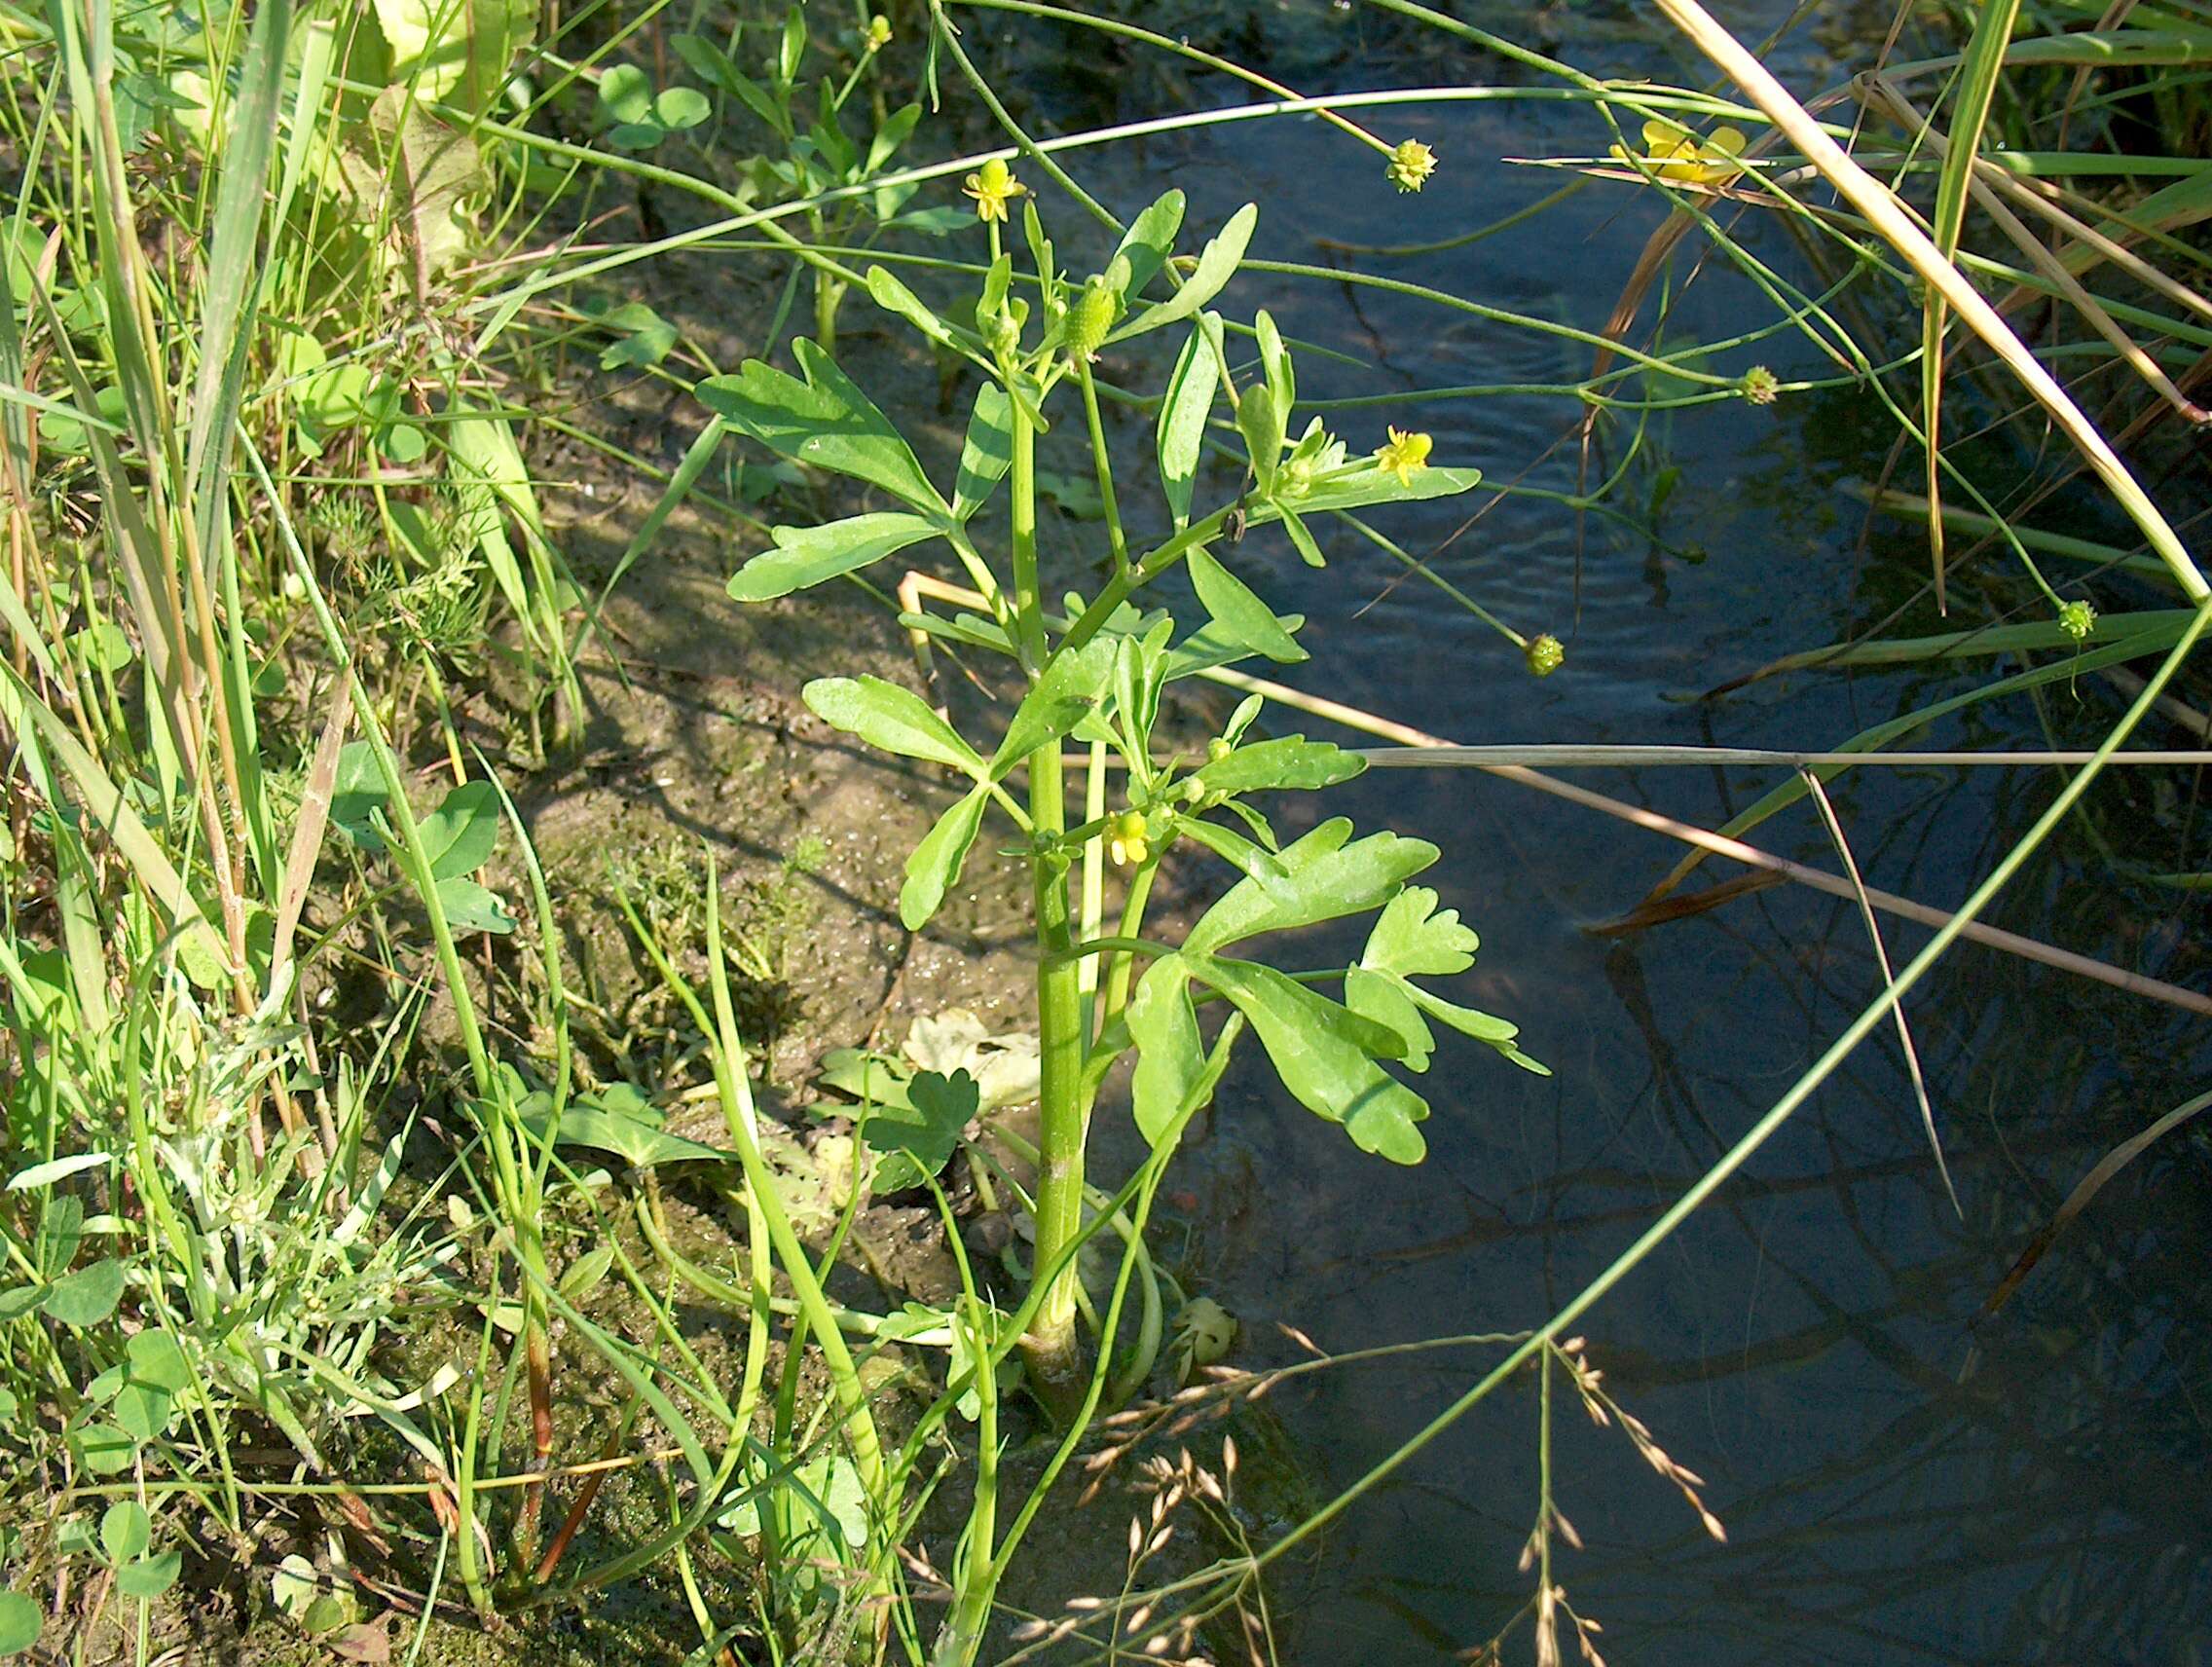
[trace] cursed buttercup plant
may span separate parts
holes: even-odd
[[[1353,456],[1315,420],[1295,437],[1292,354],[1265,311],[1252,323],[1257,371],[1235,375],[1224,315],[1208,309],[1237,270],[1257,217],[1246,205],[1191,261],[1171,257],[1185,201],[1171,191],[1135,218],[1104,271],[1081,282],[1063,276],[1031,198],[997,165],[968,181],[993,254],[969,317],[945,317],[880,266],[866,275],[872,299],[983,373],[950,495],[940,492],[895,426],[815,343],[796,342],[797,379],[759,362],[701,385],[701,398],[733,428],[787,458],[845,474],[900,503],[819,526],[783,526],[730,582],[739,600],[767,600],[857,571],[934,538],[949,543],[984,603],[977,612],[905,615],[909,628],[1015,662],[1023,692],[995,739],[964,735],[914,692],[872,676],[818,678],[804,699],[823,720],[887,752],[945,768],[969,786],[910,853],[899,908],[908,929],[923,928],[958,878],[990,813],[1010,821],[1033,882],[1041,1112],[1032,1278],[1045,1287],[1022,1344],[1033,1388],[1063,1418],[1083,1404],[1091,1380],[1079,1326],[1074,1246],[1083,1232],[1085,1143],[1096,1094],[1116,1060],[1133,1054],[1132,1115],[1149,1141],[1170,1140],[1219,1078],[1201,1035],[1201,1007],[1222,1001],[1255,1033],[1290,1093],[1368,1151],[1408,1165],[1422,1158],[1426,1103],[1397,1073],[1426,1069],[1435,1021],[1465,1032],[1531,1070],[1509,1023],[1448,1002],[1415,981],[1466,969],[1476,936],[1412,878],[1438,858],[1435,845],[1334,819],[1280,846],[1255,796],[1323,788],[1358,774],[1364,761],[1327,742],[1256,735],[1259,698],[1248,700],[1199,757],[1162,756],[1153,734],[1169,682],[1243,658],[1300,661],[1299,617],[1275,614],[1225,559],[1250,527],[1279,522],[1306,562],[1322,564],[1316,519],[1335,511],[1466,492],[1478,471],[1430,463],[1427,436],[1394,431],[1373,456]],[[1170,327],[1186,337],[1159,403],[1156,463],[1169,529],[1150,549],[1134,547],[1117,497],[1135,474],[1126,457],[1116,470],[1093,375],[1099,350]],[[1048,579],[1038,547],[1036,441],[1062,411],[1085,426],[1104,516],[1100,549],[1061,552],[1062,570]],[[1160,863],[1184,841],[1204,847],[1243,876],[1173,945],[1145,936],[1146,908]],[[1264,935],[1379,910],[1357,966],[1293,975],[1241,952]],[[1201,516],[1193,509],[1201,455],[1225,412],[1245,461],[1243,493]],[[1184,621],[1154,586],[1186,569],[1198,616]],[[1062,749],[1088,748],[1089,791],[1072,805]],[[1030,258],[1023,279],[1000,239],[1018,203]],[[1102,880],[1109,867],[1124,876],[1118,920],[1107,926]],[[1001,482],[1007,487],[1004,535],[985,531]],[[1118,755],[1121,803],[1104,790],[1107,754]]]

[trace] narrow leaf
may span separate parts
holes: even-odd
[[[977,837],[988,792],[978,785],[945,811],[908,856],[900,900],[900,918],[908,931],[919,931],[938,911],[947,891],[957,882],[967,855]]]
[[[1156,959],[1141,978],[1124,1013],[1128,1030],[1139,1054],[1132,1080],[1132,1114],[1137,1127],[1148,1142],[1156,1146],[1174,1119],[1204,1067],[1205,1056],[1189,985],[1189,966],[1179,954]]]
[[[1431,466],[1420,469],[1404,482],[1378,465],[1318,484],[1291,503],[1292,510],[1301,516],[1392,502],[1423,500],[1464,493],[1479,484],[1483,474],[1476,468]],[[1256,526],[1276,518],[1279,512],[1272,502],[1255,505],[1250,518]]]
[[[1947,262],[1955,257],[1963,228],[1973,167],[1979,159],[1981,140],[2020,5],[2018,0],[1983,0],[1962,69],[1929,230],[1938,255]],[[1922,367],[1929,528],[1936,600],[1938,613],[1947,612],[1943,521],[1940,491],[1940,410],[1943,365],[1942,340],[1948,305],[1939,291],[1930,285],[1924,308]]]
[[[1171,188],[1132,220],[1116,249],[1116,258],[1126,260],[1128,277],[1121,291],[1124,309],[1133,310],[1140,293],[1166,261],[1185,214],[1186,201],[1183,191]]]
[[[907,512],[890,511],[861,515],[809,528],[775,527],[770,534],[777,547],[751,558],[728,582],[728,594],[739,602],[760,602],[775,599],[861,569],[940,533],[940,523]]]
[[[801,695],[808,707],[826,722],[889,753],[945,764],[978,779],[984,774],[983,761],[950,725],[914,693],[870,674],[856,679],[842,678],[817,679],[805,685]]]
[[[1013,447],[1012,403],[1002,388],[987,382],[979,387],[959,461],[952,510],[954,517],[965,523],[982,507],[1011,467]]]
[[[1217,237],[1207,242],[1201,252],[1195,272],[1174,295],[1134,316],[1109,337],[1110,342],[1125,339],[1194,316],[1227,285],[1242,260],[1257,222],[1257,204],[1247,204],[1234,214]]]
[[[904,319],[930,340],[948,347],[955,345],[950,327],[896,277],[880,265],[872,265],[866,274],[866,284],[870,297],[883,309]]]
[[[1220,319],[1210,313],[1197,322],[1176,363],[1161,404],[1158,431],[1158,458],[1162,487],[1177,532],[1187,527],[1205,427],[1220,388],[1221,359],[1218,347]]]

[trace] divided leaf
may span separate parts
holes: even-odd
[[[1099,635],[1073,652],[1063,651],[1054,655],[1021,701],[990,762],[989,779],[1002,782],[1029,754],[1073,732],[1097,706],[1110,669],[1106,662],[1117,647],[1112,639]]]
[[[812,340],[800,337],[792,348],[806,379],[802,382],[757,360],[749,360],[737,375],[708,379],[697,386],[698,397],[738,430],[790,460],[828,468],[875,485],[929,516],[943,517],[949,510],[928,481],[910,447],[885,416]]]
[[[1235,641],[1277,663],[1298,663],[1309,657],[1265,602],[1202,546],[1191,548],[1186,559],[1198,600],[1221,630]],[[1259,392],[1255,389],[1247,393],[1247,400]]]
[[[1425,1019],[1433,1019],[1489,1045],[1515,1063],[1537,1074],[1549,1075],[1549,1070],[1515,1047],[1517,1024],[1449,1001],[1411,982],[1415,976],[1453,976],[1471,967],[1479,940],[1453,909],[1436,910],[1437,894],[1427,887],[1408,887],[1389,902],[1374,926],[1359,965],[1346,973],[1346,1001],[1352,1010],[1391,1028],[1405,1041],[1409,1068],[1425,1071],[1435,1043]]]
[[[1409,876],[1430,866],[1440,854],[1435,845],[1385,832],[1346,844],[1352,824],[1340,817],[1323,823],[1278,854],[1285,877],[1263,886],[1256,878],[1242,879],[1210,908],[1187,936],[1186,949],[1208,954],[1245,938],[1364,912],[1384,903]]]
[[[1471,968],[1480,938],[1460,921],[1456,909],[1437,910],[1438,893],[1429,887],[1406,887],[1383,908],[1372,929],[1359,965],[1363,967],[1403,977],[1454,975]]]
[[[869,1108],[863,1132],[866,1146],[885,1157],[874,1168],[873,1183],[882,1192],[902,1191],[940,1172],[956,1148],[964,1129],[978,1113],[980,1098],[977,1081],[963,1069],[947,1075],[920,1070],[907,1082],[904,1106],[879,1103]]]
[[[1286,1089],[1310,1111],[1344,1125],[1357,1146],[1400,1164],[1418,1164],[1425,1154],[1425,1143],[1417,1127],[1429,1112],[1425,1100],[1381,1068],[1376,1058],[1399,1056],[1403,1041],[1393,1030],[1370,1020],[1272,968],[1254,963],[1207,958],[1194,964],[1198,976],[1223,993],[1252,1024]]]
[[[1228,758],[1209,763],[1195,773],[1209,795],[1236,795],[1269,790],[1316,790],[1354,778],[1368,767],[1365,759],[1329,742],[1309,742],[1302,735],[1273,738],[1237,747]]]

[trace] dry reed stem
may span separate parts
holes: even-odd
[[[1474,767],[1686,843],[1781,875],[1845,901],[1858,902],[1861,892],[1842,877],[1779,856],[1744,842],[1608,796],[1521,765],[1478,764]],[[1961,933],[1967,940],[2212,1019],[2212,997],[1976,921],[1968,921]],[[1474,749],[1360,709],[1219,666],[1198,674],[1206,679],[1405,746],[1466,756]],[[1875,888],[1865,888],[1864,896],[1877,909],[1939,929],[1952,920],[1951,912]],[[983,606],[979,594],[925,574],[914,574],[913,592],[966,607]]]
[[[2022,382],[2102,479],[2170,569],[2188,600],[2200,608],[2212,603],[2212,589],[2173,529],[2096,427],[1983,296],[1945,259],[1895,196],[1859,166],[1762,64],[1695,0],[1656,0],[1660,10],[1763,111],[1799,150]]]

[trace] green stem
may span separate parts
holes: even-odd
[[[1126,573],[1129,564],[1126,540],[1119,513],[1112,473],[1112,467],[1093,377],[1088,361],[1079,357],[1076,366],[1090,442],[1095,474],[1108,532],[1114,568],[1117,574]]]
[[[1076,651],[1095,636],[1117,610],[1140,586],[1161,575],[1195,547],[1208,543],[1222,536],[1236,505],[1228,505],[1172,537],[1134,565],[1120,568],[1095,599],[1072,624],[1061,647],[1063,651]],[[1252,515],[1255,522],[1272,517],[1271,513]]]
[[[1032,1387],[1055,1416],[1071,1413],[1082,1397],[1086,1376],[1076,1323],[1078,1272],[1067,1249],[1081,1232],[1087,1110],[1083,1090],[1084,1039],[1079,968],[1065,953],[1073,940],[1068,866],[1063,856],[1041,850],[1032,862],[1038,961],[1037,999],[1040,1033],[1040,1164],[1037,1184],[1034,1268],[1051,1272],[1023,1345]],[[1042,668],[1046,639],[1036,534],[1035,429],[1017,405],[1013,411],[1012,548],[1016,609],[1015,637],[1031,666]],[[1033,837],[1044,846],[1065,831],[1063,763],[1057,738],[1032,752],[1028,761],[1029,813]]]
[[[1098,1030],[1101,1035],[1120,1017],[1126,1005],[1135,963],[1135,952],[1116,954],[1108,972],[1105,1006],[1099,1017]],[[1142,866],[1129,884],[1118,937],[1125,941],[1140,939],[1143,919],[1158,865],[1156,861]]]

